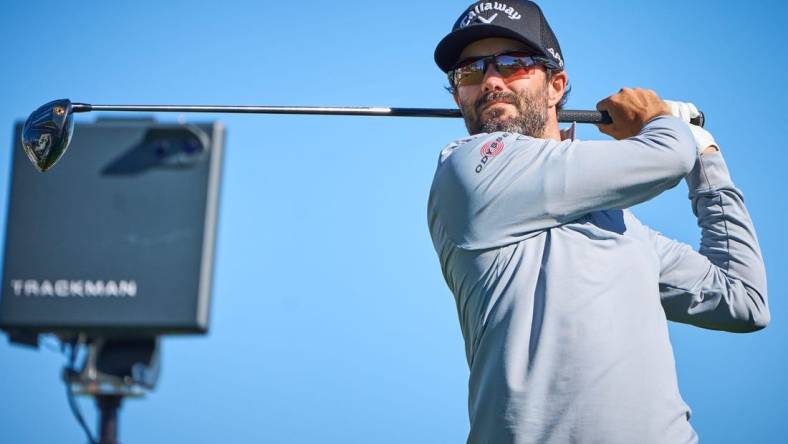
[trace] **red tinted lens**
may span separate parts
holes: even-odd
[[[478,58],[473,58],[460,62],[452,72],[451,77],[455,87],[474,85],[481,84],[484,78],[485,73],[486,61],[494,58],[496,69],[504,79],[514,79],[529,75],[531,68],[538,63],[530,53],[519,51],[513,51],[497,55]]]
[[[471,59],[466,61],[461,62],[452,74],[455,87],[473,85],[477,85],[482,82],[484,75],[484,59]]]
[[[537,64],[531,55],[525,53],[513,52],[500,55],[496,57],[496,68],[503,78],[527,76],[533,67]]]

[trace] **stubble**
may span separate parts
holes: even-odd
[[[505,132],[516,133],[543,139],[547,122],[547,90],[546,86],[532,93],[525,92],[520,95],[509,92],[493,91],[484,94],[471,105],[463,104],[462,111],[468,131],[471,135],[481,133],[489,133],[501,131]],[[486,105],[494,101],[504,102],[513,105],[517,111],[514,116],[501,115],[501,111],[494,109],[482,118],[483,111]]]

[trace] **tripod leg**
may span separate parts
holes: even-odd
[[[117,440],[118,422],[118,413],[122,400],[123,396],[119,395],[95,395],[96,403],[100,412],[99,427],[100,432],[99,439],[99,444],[120,444]]]

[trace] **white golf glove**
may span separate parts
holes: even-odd
[[[694,137],[699,154],[703,154],[707,147],[714,146],[718,152],[720,147],[716,142],[711,134],[703,128],[695,125],[690,124],[690,119],[700,116],[700,113],[695,105],[691,103],[665,100],[671,110],[672,115],[687,123]]]

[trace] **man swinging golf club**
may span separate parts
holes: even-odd
[[[714,139],[704,130],[686,123],[698,113],[692,104],[662,101],[653,91],[628,88],[598,103],[598,109],[608,111],[614,123],[598,127],[617,141],[578,141],[559,131],[556,113],[566,97],[568,82],[560,46],[537,4],[523,0],[475,3],[466,9],[434,52],[437,65],[448,74],[453,95],[462,111],[470,136],[449,144],[440,154],[428,205],[429,228],[447,284],[455,296],[470,372],[469,389],[470,443],[694,443],[699,440],[689,422],[690,410],[680,396],[666,319],[712,329],[747,333],[764,327],[769,321],[764,267],[751,220]],[[702,234],[700,252],[660,234],[638,221],[626,208],[654,197],[677,184],[684,178]]]

